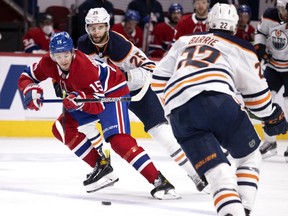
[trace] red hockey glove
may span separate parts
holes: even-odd
[[[75,99],[79,99],[86,98],[86,97],[84,93],[85,92],[70,92],[67,97],[63,100],[63,104],[66,109],[70,112],[72,112],[76,110],[80,110],[83,106],[84,105],[81,101],[81,103],[77,103],[75,100]]]
[[[270,136],[278,135],[286,133],[288,128],[288,124],[285,117],[284,113],[282,109],[278,104],[274,103],[273,102],[273,107],[275,107],[275,111],[273,112],[271,116],[264,118],[263,117],[264,125],[263,127],[265,132]]]
[[[40,101],[43,99],[43,90],[40,85],[34,83],[27,86],[26,87],[23,92],[24,98],[24,105],[29,109],[38,111],[42,106],[44,104]]]

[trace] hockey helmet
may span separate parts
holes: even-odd
[[[183,7],[178,3],[172,3],[169,8],[168,10],[170,15],[172,12],[181,12],[183,15]]]
[[[288,9],[288,0],[277,0],[277,6],[280,7],[284,7],[287,11]]]
[[[59,32],[54,34],[53,34],[50,40],[49,46],[50,52],[50,54],[65,52],[69,51],[73,52],[74,50],[73,41],[69,34],[66,32]]]
[[[140,13],[137,11],[129,9],[129,10],[126,11],[125,16],[125,21],[132,20],[139,22],[141,19]]]
[[[98,8],[93,8],[89,10],[85,18],[85,28],[87,33],[89,34],[87,30],[88,30],[87,27],[89,24],[106,23],[108,27],[109,30],[110,26],[110,16],[106,10],[102,7]]]
[[[238,11],[238,15],[239,14],[247,13],[250,17],[252,13],[250,6],[243,4],[245,5],[240,5],[237,11]]]
[[[237,26],[239,18],[237,11],[234,5],[230,4],[224,4],[216,3],[212,8],[208,15],[208,28],[211,29],[216,29],[229,31],[235,34],[237,29]],[[224,25],[222,24],[225,23]]]

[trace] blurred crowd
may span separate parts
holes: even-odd
[[[239,22],[236,36],[245,40],[252,42],[254,41],[255,29],[250,22],[254,14],[251,8],[254,7],[253,1],[245,0],[223,0],[219,1],[209,0],[190,0],[194,10],[192,13],[186,11],[181,4],[176,2],[171,4],[168,8],[163,8],[161,2],[157,0],[145,1],[147,0],[132,0],[128,5],[126,11],[115,9],[113,3],[107,0],[86,0],[77,8],[73,8],[67,9],[69,13],[63,10],[63,14],[58,7],[58,11],[47,10],[43,13],[39,13],[35,19],[36,21],[25,33],[23,39],[23,51],[29,53],[44,53],[48,51],[48,44],[52,34],[59,31],[68,31],[71,35],[75,43],[81,35],[86,34],[85,27],[85,17],[90,8],[94,8],[101,7],[105,8],[110,15],[110,22],[111,30],[118,32],[147,54],[150,57],[155,57],[162,58],[171,46],[173,42],[183,35],[198,32],[205,32],[207,23],[208,12],[216,2],[234,4],[238,11],[239,17]],[[62,20],[64,23],[59,23],[59,16],[70,17]]]

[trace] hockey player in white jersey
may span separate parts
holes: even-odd
[[[288,17],[288,0],[277,0],[277,8],[268,8],[264,13],[257,27],[257,32],[255,36],[255,47],[259,60],[264,62],[266,67],[264,71],[264,77],[266,78],[269,88],[271,90],[273,101],[276,95],[284,85],[284,105],[286,114],[288,114],[288,68],[287,70],[288,62],[288,31],[287,27]],[[260,149],[263,158],[271,157],[277,154],[277,147],[276,136],[268,136],[265,132],[265,140]],[[288,147],[284,154],[287,163],[288,161]]]
[[[244,108],[237,101],[235,92],[239,91],[247,108],[255,115],[262,119],[264,124],[264,130],[270,135],[284,134],[287,130],[287,123],[282,110],[278,104],[272,103],[270,92],[264,78],[260,78],[261,67],[254,49],[250,43],[234,36],[237,27],[238,15],[234,5],[216,3],[208,14],[208,33],[199,33],[181,37],[176,41],[167,54],[156,66],[152,78],[152,88],[165,104],[165,115],[171,124],[174,135],[189,159],[200,176],[205,176],[210,186],[210,190],[218,216],[248,216],[253,208],[258,186],[260,165],[262,158],[259,150],[260,140]],[[235,162],[236,172],[222,152],[221,147],[227,149]]]

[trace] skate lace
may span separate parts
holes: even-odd
[[[105,158],[102,159],[96,163],[96,164],[92,172],[88,174],[89,176],[93,175],[98,172],[100,166],[102,165],[106,165],[108,162],[109,161]]]
[[[167,179],[163,178],[162,178],[159,176],[158,178],[154,180],[154,184],[155,188],[156,188],[162,185],[169,183],[169,181]]]
[[[156,179],[155,178],[154,185],[156,187],[160,186],[162,182],[160,178]]]

